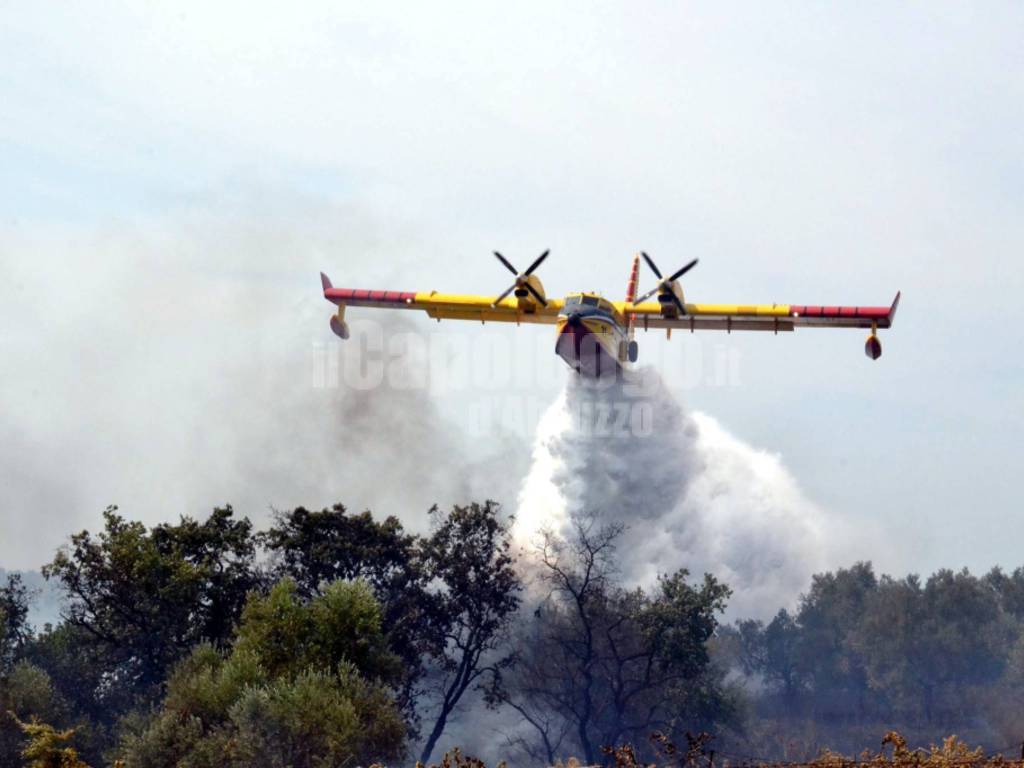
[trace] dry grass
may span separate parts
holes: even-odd
[[[894,730],[883,737],[881,751],[866,750],[854,758],[825,750],[814,760],[799,762],[781,762],[768,760],[742,759],[725,754],[718,754],[709,747],[710,738],[705,734],[694,736],[687,734],[687,746],[677,746],[659,732],[651,735],[651,744],[658,758],[651,763],[639,759],[635,748],[628,744],[616,747],[607,747],[602,750],[607,757],[605,766],[617,768],[1024,768],[1024,760],[1008,759],[1001,755],[986,755],[981,747],[971,747],[954,736],[947,737],[941,745],[934,745],[927,749],[909,749],[905,739]],[[440,763],[427,766],[417,763],[416,768],[488,768],[483,761],[466,755],[456,749],[444,755]],[[551,768],[590,768],[574,757],[554,764]],[[508,768],[503,760],[496,768]]]

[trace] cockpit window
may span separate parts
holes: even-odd
[[[590,306],[598,306],[599,302],[597,297],[591,296],[584,296],[582,299],[583,304]]]
[[[564,306],[574,306],[579,304],[581,297],[577,296],[572,296],[567,299]]]

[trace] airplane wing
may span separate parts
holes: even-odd
[[[324,298],[341,308],[347,307],[368,307],[404,310],[421,310],[434,319],[468,320],[480,322],[499,322],[555,324],[564,302],[560,299],[546,299],[546,306],[533,300],[514,297],[506,298],[496,302],[497,297],[456,294],[442,294],[435,291],[425,292],[408,292],[389,290],[376,290],[341,288],[334,287],[328,277],[321,272]],[[333,318],[331,327],[336,327]],[[337,327],[335,332],[342,336]]]
[[[774,304],[764,305],[685,304],[686,312],[675,317],[664,317],[661,302],[648,302],[633,304],[622,303],[618,306],[623,313],[635,315],[635,327],[645,329],[667,329],[746,331],[750,330],[773,331],[791,331],[800,326],[818,327],[890,328],[900,300],[899,292],[890,306],[830,306]]]

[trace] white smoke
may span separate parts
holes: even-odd
[[[733,437],[709,415],[686,411],[653,368],[644,368],[627,380],[597,383],[574,376],[539,423],[533,451],[533,464],[521,488],[515,525],[516,540],[527,549],[544,529],[563,531],[574,515],[585,513],[628,526],[618,549],[623,578],[631,584],[651,586],[659,575],[686,567],[694,577],[710,572],[734,589],[727,616],[768,618],[781,607],[791,605],[826,563],[826,528],[832,528],[824,512],[806,498],[778,456],[754,448]]]
[[[505,430],[474,443],[453,426],[415,374],[428,368],[422,352],[436,326],[422,318],[393,317],[386,313],[351,313],[350,321],[374,327],[383,342],[416,335],[420,347],[364,349],[356,337],[344,344],[327,329],[332,307],[322,299],[319,270],[356,284],[410,287],[391,274],[408,265],[409,240],[356,207],[326,203],[255,185],[235,187],[225,200],[211,194],[201,209],[183,209],[129,226],[111,225],[100,233],[89,227],[25,225],[16,231],[0,222],[0,268],[8,291],[0,305],[5,394],[0,404],[0,567],[31,570],[50,560],[72,531],[102,528],[102,509],[116,503],[127,517],[152,525],[186,514],[203,519],[214,505],[228,503],[263,526],[274,509],[319,508],[341,501],[351,510],[398,516],[410,531],[427,530],[431,504],[445,508],[475,499],[513,499],[528,465],[528,441]],[[370,358],[382,368],[381,380],[371,386],[351,386],[346,377]]]

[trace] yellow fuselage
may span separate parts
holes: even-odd
[[[594,295],[581,294],[568,297],[559,315],[557,323],[556,352],[568,365],[582,374],[597,376],[616,371],[627,362],[628,335],[622,318],[611,303]]]

